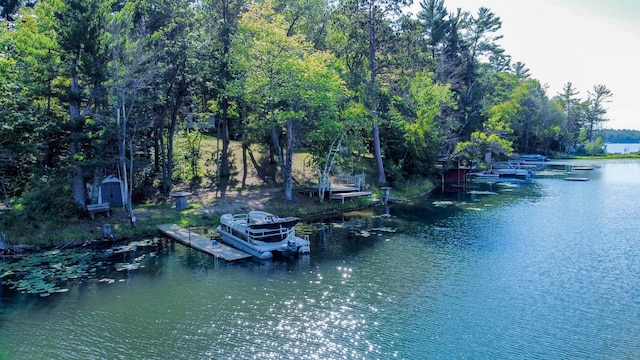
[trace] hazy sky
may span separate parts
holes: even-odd
[[[476,15],[480,6],[487,7],[502,20],[502,29],[500,33],[504,36],[499,43],[512,58],[512,63],[519,61],[525,64],[533,78],[548,86],[547,94],[551,97],[559,93],[567,82],[572,82],[582,100],[586,99],[595,84],[603,84],[613,92],[612,102],[607,105],[608,110],[606,128],[640,130],[640,0],[445,0],[445,6],[450,13],[459,7]],[[414,0],[413,14],[419,10],[419,0]]]

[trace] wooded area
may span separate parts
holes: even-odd
[[[476,14],[445,8],[443,0],[422,0],[419,14],[406,14],[409,0],[201,0],[57,0],[3,1],[0,30],[0,182],[5,202],[39,213],[46,212],[62,215],[83,209],[88,202],[86,186],[114,173],[125,182],[127,210],[132,211],[133,198],[142,200],[169,193],[176,183],[202,178],[199,143],[204,133],[218,136],[220,149],[209,161],[217,164],[217,185],[226,184],[234,166],[246,172],[253,155],[249,146],[264,143],[263,152],[276,163],[287,200],[293,196],[292,153],[300,149],[308,151],[319,174],[354,156],[373,154],[380,184],[431,174],[438,159],[464,157],[478,160],[488,151],[500,158],[515,153],[602,152],[601,133],[612,91],[598,83],[582,97],[569,81],[561,94],[548,94],[545,86],[531,76],[524,62],[514,62],[499,44],[501,19],[488,8],[480,8]],[[229,157],[229,140],[243,141],[243,159]]]
[[[602,133],[602,138],[605,143],[640,143],[640,131],[636,130],[632,130],[624,129],[622,130],[604,129]]]

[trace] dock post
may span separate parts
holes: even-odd
[[[391,187],[381,187],[381,190],[384,190],[385,194],[384,195],[384,203],[388,203],[390,198],[390,191]]]

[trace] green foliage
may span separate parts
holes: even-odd
[[[243,75],[236,88],[258,108],[262,116],[252,119],[252,127],[247,128],[268,132],[271,138],[273,148],[277,153],[285,189],[285,196],[291,200],[291,157],[296,145],[302,139],[296,132],[301,131],[311,134],[304,139],[311,143],[316,139],[322,143],[326,143],[327,134],[340,125],[331,123],[338,121],[340,112],[339,104],[345,97],[347,91],[343,82],[338,73],[334,56],[329,52],[315,50],[312,44],[305,40],[303,36],[289,33],[285,18],[274,10],[269,0],[262,4],[253,4],[241,18],[238,27],[239,31],[233,42],[236,70]],[[329,129],[313,132],[319,125],[325,125]],[[307,144],[314,148],[314,144]]]
[[[625,129],[623,130],[605,129],[602,132],[602,138],[605,143],[640,143],[640,131],[636,130],[631,130]]]
[[[190,182],[199,182],[205,173],[205,169],[202,159],[201,145],[202,141],[202,133],[196,129],[185,131],[180,133],[175,143],[174,159],[176,166],[173,173],[173,180],[177,182],[187,181]]]
[[[585,156],[600,156],[605,155],[606,151],[602,138],[598,137],[592,141],[589,140],[589,133],[587,128],[582,128],[579,136],[575,153],[576,155]]]
[[[385,166],[389,173],[389,178],[399,180],[417,175],[429,175],[434,164],[439,156],[444,143],[444,135],[449,131],[448,124],[444,119],[443,110],[455,107],[454,96],[448,84],[438,84],[433,81],[433,74],[426,71],[415,73],[410,82],[410,93],[409,98],[406,102],[399,98],[395,98],[389,114],[391,120],[389,124],[383,124],[384,130],[384,137],[387,143],[391,141],[393,146],[387,146],[384,151],[388,158],[398,160]]]
[[[313,156],[311,162],[321,170],[332,161],[336,168],[350,171],[363,155],[375,157],[379,175],[383,167],[395,185],[431,174],[436,158],[462,155],[479,158],[488,150],[500,156],[514,152],[546,153],[564,151],[598,155],[602,142],[622,140],[601,129],[606,119],[606,106],[613,94],[603,85],[596,85],[583,100],[571,82],[552,99],[538,80],[533,79],[523,63],[510,64],[510,58],[498,44],[501,22],[498,16],[485,7],[474,13],[448,11],[443,0],[425,0],[416,19],[400,15],[405,0],[336,0],[248,1],[236,0],[114,2],[105,0],[46,0],[21,9],[19,21],[15,21],[15,2],[8,1],[0,36],[0,178],[15,209],[14,221],[52,215],[54,219],[77,216],[68,201],[70,195],[81,208],[85,183],[128,167],[133,193],[145,198],[168,192],[181,181],[198,187],[204,174],[199,132],[181,132],[189,121],[211,120],[215,126],[208,130],[224,144],[215,156],[216,180],[222,176],[223,168],[238,168],[225,146],[230,138],[241,139],[244,145],[259,144],[256,169],[264,176],[292,184],[290,155],[302,147]],[[39,179],[41,173],[72,174],[58,177],[57,182]],[[624,141],[639,142],[640,136],[624,132]],[[46,186],[54,186],[55,196],[46,197]]]
[[[21,225],[24,232],[30,232],[29,226],[33,226],[35,230],[42,229],[60,229],[76,220],[79,214],[74,206],[70,182],[67,178],[53,177],[42,176],[31,181],[31,188],[24,192],[23,196],[19,198],[13,206],[12,211],[3,216],[2,222],[4,227],[15,227]]]
[[[455,106],[453,95],[448,84],[440,84],[434,83],[432,79],[433,74],[425,72],[420,72],[411,80],[411,91],[413,98],[413,108],[415,109],[416,117],[415,121],[407,124],[406,131],[406,139],[411,143],[415,144],[416,148],[420,147],[419,143],[423,141],[428,135],[428,133],[437,133],[444,129],[438,129],[435,122],[438,117],[442,116],[442,112],[443,108],[450,108]]]
[[[57,93],[57,73],[59,65],[59,58],[55,41],[52,40],[51,15],[46,6],[40,6],[22,13],[20,21],[13,27],[0,27],[0,34],[0,74],[0,173],[3,177],[3,183],[10,197],[20,196],[27,187],[34,171],[38,171],[41,165],[53,168],[61,165],[51,157],[42,154],[53,154],[60,140],[60,123],[62,111],[60,102],[55,97]]]

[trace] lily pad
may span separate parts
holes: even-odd
[[[4,286],[21,293],[45,296],[69,291],[69,285],[83,280],[104,276],[103,273],[115,270],[122,271],[136,270],[144,267],[142,263],[150,251],[155,249],[148,247],[157,246],[157,240],[150,240],[134,241],[127,244],[103,250],[80,248],[59,250],[57,249],[36,254],[30,254],[11,261],[0,261],[0,281]],[[107,278],[105,282],[112,283],[117,280]],[[136,255],[130,257],[134,260],[129,262],[129,252]],[[132,252],[143,248],[147,249],[138,253]],[[125,259],[115,254],[124,254]],[[123,262],[114,264],[118,259]]]
[[[117,263],[116,265],[115,263],[115,268],[117,271],[121,271],[125,270],[129,271],[130,270],[135,270],[140,268],[142,264],[138,263]]]
[[[380,227],[376,228],[373,228],[370,230],[374,231],[385,232],[389,233],[393,233],[397,232],[397,230],[390,227]]]

